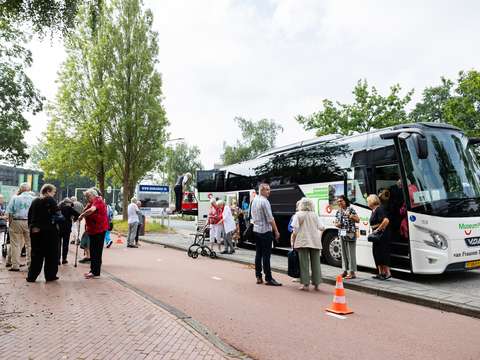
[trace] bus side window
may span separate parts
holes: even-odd
[[[367,206],[366,198],[368,195],[367,189],[366,174],[365,168],[361,167],[356,167],[353,172],[349,172],[349,178],[347,181],[347,196],[351,203],[363,206]],[[350,178],[353,174],[353,179]]]

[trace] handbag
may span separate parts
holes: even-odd
[[[244,239],[251,242],[252,241],[254,240],[254,235],[253,228],[255,226],[251,223],[249,223],[246,229],[243,234]]]
[[[374,232],[370,233],[367,238],[368,242],[375,243],[377,243],[381,242],[383,236],[383,232],[379,232],[378,231]]]
[[[293,278],[299,278],[300,276],[300,266],[298,254],[298,250],[293,249],[288,252],[288,276],[292,277]]]

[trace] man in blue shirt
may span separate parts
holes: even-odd
[[[28,212],[31,204],[34,198],[30,191],[30,183],[22,183],[17,193],[10,201],[6,211],[9,217],[9,229],[11,252],[11,267],[9,271],[19,271],[21,250],[25,245],[27,258],[27,266],[30,266],[31,254],[31,248],[28,224]]]

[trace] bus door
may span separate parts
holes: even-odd
[[[210,206],[210,200],[211,198],[224,200],[225,194],[225,171],[221,170],[198,170],[196,174],[198,198],[198,225],[201,227],[206,223]]]
[[[394,146],[386,146],[388,147],[372,150],[370,156],[372,175],[373,192],[378,195],[383,206],[389,214],[390,246],[390,255],[391,267],[399,269],[411,270],[410,244],[408,234],[408,226],[405,232],[407,216],[406,211],[405,197],[402,185],[401,170],[397,158]]]

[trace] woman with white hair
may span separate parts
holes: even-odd
[[[211,206],[210,207],[208,215],[208,223],[210,226],[210,240],[212,243],[212,249],[214,243],[218,241],[218,250],[220,253],[221,247],[221,241],[223,229],[223,224],[220,223],[222,219],[222,209],[218,205],[218,201],[213,198],[210,201]]]
[[[127,209],[128,219],[128,227],[127,248],[138,248],[138,245],[135,245],[135,239],[137,231],[139,224],[139,215],[140,211],[137,205],[137,200],[134,196],[129,204]]]
[[[85,217],[86,227],[86,233],[88,234],[90,241],[90,272],[84,274],[85,278],[88,279],[99,277],[101,271],[102,257],[105,233],[108,229],[108,222],[106,205],[101,197],[95,189],[91,188],[84,192],[84,194],[88,202],[83,213],[79,217],[79,222]]]
[[[318,287],[321,282],[320,251],[322,249],[321,236],[321,232],[325,229],[316,213],[313,201],[307,198],[302,198],[297,204],[297,211],[292,221],[292,225],[293,231],[291,237],[291,246],[298,251],[300,266],[300,281],[303,286],[299,290],[309,291],[310,281],[314,286],[315,290],[319,291]]]
[[[378,269],[378,275],[372,277],[379,280],[386,280],[391,278],[390,265],[390,231],[389,220],[387,214],[387,212],[381,202],[380,198],[377,195],[373,194],[367,197],[367,203],[372,212],[369,222],[374,235],[373,238],[369,236],[369,240],[374,240],[372,246],[372,250],[375,263]]]
[[[232,254],[235,252],[233,244],[233,234],[236,230],[236,226],[235,222],[230,206],[226,205],[223,200],[218,200],[217,205],[222,211],[222,219],[219,224],[221,224],[223,227],[225,238],[224,236],[225,244],[225,248],[222,254]]]

